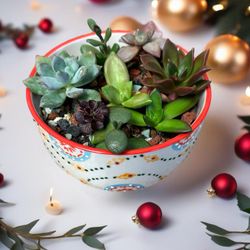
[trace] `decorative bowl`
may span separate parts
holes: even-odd
[[[109,191],[123,191],[140,190],[150,186],[162,180],[168,176],[170,172],[176,168],[189,154],[197,139],[210,106],[211,98],[211,89],[209,86],[202,94],[198,104],[197,117],[192,126],[193,131],[189,133],[181,134],[161,144],[145,148],[133,150],[129,150],[119,155],[115,155],[108,151],[87,146],[82,145],[69,140],[57,133],[44,122],[40,115],[39,106],[39,97],[31,93],[29,89],[26,90],[26,98],[29,109],[37,125],[44,144],[48,151],[54,159],[58,166],[60,167],[83,183]],[[86,39],[96,36],[92,33],[76,37],[60,44],[48,52],[45,56],[50,56],[58,53],[62,50],[66,50],[73,55],[78,55],[82,44],[86,43]],[[124,34],[124,31],[114,31],[111,42],[117,42],[120,36]],[[30,75],[31,77],[37,72],[34,67]]]

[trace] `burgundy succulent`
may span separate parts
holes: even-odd
[[[75,118],[77,122],[78,122],[83,134],[85,134],[89,135],[96,131],[101,129],[104,128],[106,122],[108,118],[109,112],[109,110],[105,103],[100,101],[95,101],[92,100],[88,101],[79,101],[77,107],[76,105]]]

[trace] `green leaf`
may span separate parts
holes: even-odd
[[[239,116],[237,117],[245,123],[250,125],[250,116]]]
[[[114,124],[115,122],[118,126],[119,129],[123,124],[125,124],[129,121],[131,117],[131,113],[126,109],[121,107],[113,107],[115,108],[111,108],[110,111],[109,117],[110,121]]]
[[[240,210],[250,214],[250,198],[247,196],[241,193],[237,192],[237,196],[238,206],[240,209]]]
[[[163,115],[162,103],[162,99],[159,91],[155,89],[150,93],[150,98],[152,102],[152,103],[147,106],[146,109],[146,115],[147,119],[149,119],[154,125],[154,126],[158,124],[162,119]]]
[[[48,89],[53,90],[57,90],[62,88],[66,86],[66,83],[65,82],[61,82],[61,81],[54,77],[45,76],[41,76],[40,78],[42,82],[42,84],[44,84]]]
[[[78,226],[74,228],[71,229],[64,234],[66,236],[72,235],[82,230],[86,225],[87,224],[79,226]]]
[[[52,78],[55,74],[55,73],[52,68],[51,65],[50,65],[46,63],[38,63],[37,61],[36,65],[36,69],[38,74],[40,75],[47,76],[52,76]]]
[[[37,224],[39,220],[35,220],[29,223],[24,225],[18,226],[14,228],[16,231],[23,232],[27,233],[30,232],[33,227]]]
[[[92,100],[97,101],[101,101],[101,97],[98,91],[93,89],[81,89],[83,90],[81,95],[77,98],[80,100],[88,101]]]
[[[0,200],[0,205],[9,206],[16,205],[13,203],[7,202],[1,199]]]
[[[105,144],[109,151],[110,151],[115,154],[119,154],[123,152],[123,151],[127,149],[128,139],[124,131],[115,129],[117,130],[113,130],[106,135],[105,140]]]
[[[120,48],[119,44],[115,43],[114,43],[111,49],[111,51],[115,52],[116,54],[118,52]]]
[[[64,91],[65,90],[60,90],[62,91],[51,91],[42,96],[41,100],[40,101],[40,107],[45,108],[56,108],[60,107],[64,103],[66,99],[66,95]]]
[[[114,53],[116,52],[111,52],[106,61],[104,65],[104,72],[105,78],[108,84],[113,86],[119,89],[120,83],[130,82],[129,81],[129,75],[126,64]]]
[[[164,115],[166,119],[170,119],[175,118],[186,112],[196,105],[199,99],[199,96],[193,96],[189,97],[180,97],[177,99],[171,102],[166,104],[164,108]]]
[[[122,103],[122,105],[128,108],[132,108],[134,109],[141,108],[148,105],[152,103],[152,101],[149,96],[148,94],[139,92],[126,101]]]
[[[73,87],[69,87],[67,88],[66,89],[66,96],[70,98],[77,98],[82,95],[83,91],[83,89]]]
[[[103,44],[103,43],[97,40],[93,39],[87,39],[86,42],[91,44],[92,46],[97,47],[104,45]]]
[[[78,60],[78,64],[82,66],[84,65],[85,66],[90,66],[96,64],[96,57],[94,52],[89,50],[88,52],[86,51],[79,56]]]
[[[112,32],[111,28],[107,28],[106,32],[105,33],[104,42],[107,43],[110,38],[112,34]]]
[[[122,102],[120,98],[120,94],[118,90],[114,87],[110,85],[105,85],[107,86],[102,87],[102,92],[105,98],[111,103],[119,105]]]
[[[220,235],[227,235],[229,232],[230,234],[230,232],[222,228],[215,225],[204,222],[200,222],[205,225],[207,230],[213,233]]]
[[[140,138],[129,138],[128,141],[128,148],[129,150],[148,147],[151,145],[146,141],[144,140],[146,139]]]
[[[84,235],[92,236],[97,234],[101,231],[107,226],[105,225],[106,226],[97,227],[93,227],[89,228],[84,231]]]
[[[169,78],[175,76],[178,71],[178,68],[171,62],[170,62],[165,65],[167,66],[164,66],[164,71],[167,78]]]
[[[144,118],[143,114],[142,114],[139,112],[134,110],[128,109],[126,110],[130,110],[129,111],[131,115],[131,119],[130,117],[129,124],[130,124],[138,126],[142,126],[143,127],[147,125],[144,120]]]
[[[6,246],[7,248],[11,249],[12,245],[13,247],[13,242],[9,237],[6,231],[2,228],[0,228],[0,242]]]
[[[94,147],[101,149],[109,150],[108,149],[106,146],[106,145],[104,141],[99,143]]]
[[[179,60],[178,51],[176,45],[173,43],[168,39],[167,39],[164,45],[163,52],[163,64],[165,68],[169,62],[171,62],[177,66],[178,66],[179,62]]]
[[[105,247],[103,243],[102,243],[94,237],[85,235],[82,238],[83,242],[87,245],[93,248],[98,249],[105,250]]]
[[[42,236],[40,237],[45,236],[49,236],[55,233],[57,231],[48,231],[50,232],[38,233],[33,234],[32,232],[33,237],[34,236]]]
[[[192,50],[188,52],[189,53],[185,55],[183,59],[182,58],[179,64],[178,71],[178,76],[182,75],[182,73],[186,71],[187,72],[186,74],[188,77],[191,73],[193,68],[193,63],[194,51],[192,48]]]
[[[56,56],[53,56],[51,64],[52,67],[55,72],[60,71],[64,71],[64,70],[66,66],[65,62],[64,61],[61,57],[54,55]]]
[[[207,58],[208,58],[209,50],[206,50],[204,51],[197,56],[194,61],[194,65],[193,67],[192,74],[197,72],[198,71],[203,67],[206,66]]]
[[[68,83],[68,82],[70,78],[69,74],[65,72],[59,71],[58,71],[55,76],[56,76],[56,79],[64,84]]]
[[[39,95],[44,95],[46,93],[47,89],[45,86],[46,85],[43,85],[41,80],[40,77],[36,76],[34,77],[27,78],[26,80],[23,81],[23,82],[26,87],[29,88],[32,93]]]
[[[237,242],[233,241],[228,238],[221,236],[207,234],[211,237],[211,240],[215,242],[217,244],[224,247],[228,247],[238,244]]]
[[[149,71],[157,74],[163,77],[165,76],[164,72],[160,64],[155,57],[149,54],[143,54],[145,55],[141,55],[140,58],[144,68]]]
[[[170,120],[164,120],[155,127],[158,131],[165,132],[174,133],[178,133],[191,132],[192,130],[192,128],[185,122],[181,120],[176,119],[172,119]]]
[[[25,250],[25,249],[22,243],[18,242],[16,242],[11,248],[11,250]]]
[[[108,124],[105,129],[99,130],[95,132],[90,137],[90,139],[91,143],[95,145],[100,143],[103,142],[104,142],[106,135],[107,134],[111,131],[114,130],[114,127],[111,122],[109,123]]]
[[[95,26],[97,26],[96,22],[92,19],[90,17],[87,21],[87,23],[89,27],[92,31],[95,31]]]
[[[42,63],[51,64],[51,58],[42,56],[36,56],[35,60],[37,64],[38,63]]]
[[[95,48],[92,46],[87,44],[83,44],[82,46],[81,44],[80,50],[82,54],[85,54],[89,52],[90,51],[94,53],[96,55],[99,51]]]

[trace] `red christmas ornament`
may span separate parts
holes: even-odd
[[[250,162],[250,133],[245,133],[245,134],[239,137],[235,142],[235,152],[238,157],[245,161],[246,161]]]
[[[160,224],[162,220],[162,213],[161,208],[156,204],[151,202],[147,202],[143,204],[137,209],[136,216],[135,216],[131,219],[136,223],[140,224],[145,227],[150,229],[154,229],[158,227]]]
[[[4,178],[3,174],[0,173],[0,186],[1,188],[4,184]]]
[[[212,191],[211,189],[209,190],[208,191],[209,194],[215,194],[220,197],[223,198],[231,198],[236,194],[237,188],[237,183],[235,179],[232,175],[226,173],[222,173],[214,177],[211,183]]]
[[[42,32],[47,33],[51,33],[53,28],[53,22],[48,18],[45,18],[41,19],[38,25],[39,28]]]
[[[29,36],[28,35],[24,33],[20,33],[17,37],[14,38],[14,41],[17,47],[21,49],[25,49],[27,47],[29,39]]]

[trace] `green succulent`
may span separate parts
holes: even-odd
[[[129,80],[129,75],[128,70],[125,63],[112,51],[105,63],[104,68],[104,73],[107,84],[102,89],[103,96],[110,102],[111,106],[120,105],[129,108],[136,109],[141,108],[150,104],[151,100],[148,94],[139,92],[136,92],[133,96],[132,90],[133,82]]]
[[[97,59],[97,63],[100,65],[104,65],[105,61],[111,52],[113,52],[117,53],[120,48],[120,46],[116,43],[114,43],[111,48],[108,44],[108,42],[112,35],[112,31],[111,28],[107,28],[103,37],[101,28],[99,27],[93,19],[88,19],[87,22],[90,29],[90,30],[94,32],[99,39],[100,40],[94,39],[89,39],[85,40],[91,45],[86,44],[82,45],[80,50],[83,53],[90,51],[94,53]]]
[[[89,99],[92,94],[95,98],[100,99],[98,91],[79,88],[93,81],[98,75],[101,67],[96,64],[96,56],[90,51],[84,53],[78,57],[71,56],[65,51],[63,51],[57,55],[52,56],[51,58],[40,56],[36,56],[36,66],[37,74],[34,76],[24,80],[24,84],[30,89],[32,93],[42,96],[40,102],[40,107],[56,108],[61,106],[65,102],[66,98],[76,98]]]
[[[189,51],[186,55],[174,44],[168,39],[165,44],[163,49],[162,62],[160,62],[154,57],[152,55],[146,54],[140,56],[141,61],[143,68],[149,73],[143,78],[142,83],[144,85],[152,88],[156,88],[162,93],[166,94],[170,100],[174,100],[178,96],[184,96],[192,94],[197,94],[204,90],[211,82],[208,80],[204,79],[204,74],[210,70],[210,69],[206,67],[206,63],[208,54],[208,51],[204,51],[195,58],[194,57],[194,50]]]
[[[118,51],[118,55],[124,62],[128,62],[132,60],[140,51],[142,49],[146,52],[158,58],[160,58],[161,54],[161,48],[162,48],[165,41],[166,40],[162,38],[162,34],[157,29],[156,25],[151,21],[145,25],[140,29],[136,30],[135,32],[126,34],[121,37],[120,41],[124,43],[128,44],[128,46],[124,46]]]

